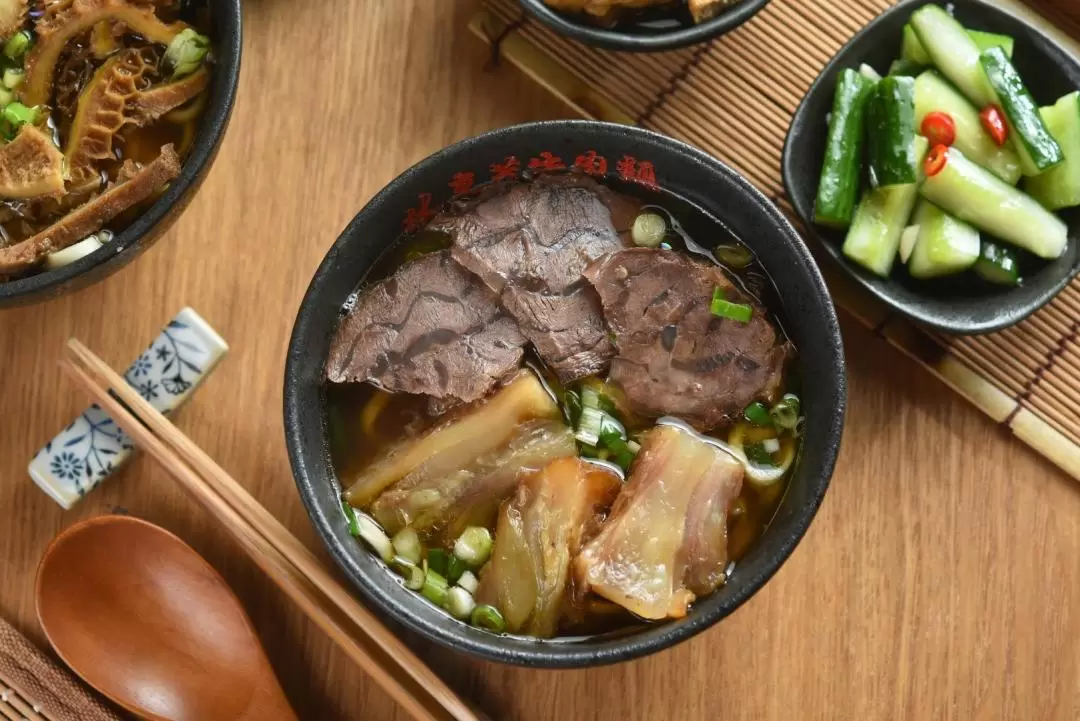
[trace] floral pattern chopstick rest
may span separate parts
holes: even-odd
[[[135,453],[132,441],[96,403],[90,407],[41,449],[29,464],[28,471],[35,483],[65,509],[69,509],[126,462]],[[131,366],[125,374],[125,380],[159,411],[167,415],[185,403],[228,351],[228,345],[212,327],[190,308],[184,308],[166,326],[155,340]]]

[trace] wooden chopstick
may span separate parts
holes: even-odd
[[[434,720],[450,718],[460,721],[477,721],[481,718],[395,636],[349,594],[343,590],[316,557],[216,463],[135,392],[123,379],[77,340],[71,340],[64,370],[89,392],[137,444],[153,456],[219,520],[264,571],[377,682],[417,719]]]

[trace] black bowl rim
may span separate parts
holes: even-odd
[[[333,244],[316,271],[300,305],[289,344],[284,379],[283,408],[286,445],[297,488],[313,525],[333,558],[365,600],[408,629],[440,645],[487,660],[521,666],[549,668],[581,668],[626,661],[661,651],[700,633],[735,611],[766,584],[788,559],[809,528],[830,484],[840,448],[847,400],[847,382],[842,339],[837,314],[822,275],[804,241],[777,207],[744,177],[718,159],[680,141],[639,127],[589,120],[556,120],[527,123],[493,130],[445,147],[403,172],[366,203]],[[303,401],[297,380],[303,372],[305,338],[317,320],[313,296],[326,277],[334,273],[334,265],[369,212],[374,212],[411,180],[440,166],[445,159],[492,141],[528,135],[536,130],[554,130],[566,133],[582,130],[630,134],[640,143],[649,142],[727,177],[753,200],[786,240],[795,262],[803,266],[811,283],[807,291],[820,307],[823,334],[820,339],[833,357],[836,405],[825,433],[819,474],[810,480],[807,503],[796,510],[786,535],[779,539],[763,572],[751,578],[724,604],[718,604],[707,612],[699,611],[682,623],[655,626],[656,633],[645,637],[645,632],[612,639],[605,648],[567,651],[563,645],[558,655],[544,651],[548,644],[539,641],[523,649],[507,649],[494,634],[477,641],[456,632],[454,623],[439,627],[409,614],[390,595],[365,580],[366,573],[345,550],[326,515],[315,500],[317,479],[308,470],[300,418]]]
[[[521,0],[521,4],[527,12],[554,30],[588,45],[616,51],[641,52],[654,52],[677,49],[704,42],[724,34],[745,23],[764,8],[771,0],[745,0],[739,5],[701,24],[666,33],[651,35],[639,35],[614,31],[590,26],[577,22],[547,6],[543,0]]]
[[[786,195],[803,225],[825,249],[830,261],[856,282],[893,311],[931,329],[955,335],[984,335],[1011,327],[1025,320],[1054,299],[1080,273],[1080,263],[1076,264],[1058,280],[1032,301],[1001,319],[978,322],[962,322],[931,313],[923,313],[897,304],[887,295],[860,276],[857,271],[831,250],[830,240],[822,236],[812,218],[807,216],[792,190],[794,171],[793,125],[802,115],[811,98],[822,90],[824,79],[834,68],[845,51],[865,35],[872,32],[895,13],[905,12],[910,6],[925,4],[928,0],[902,0],[880,14],[858,31],[841,47],[820,72],[806,93],[792,117],[782,153],[782,177]],[[988,11],[1007,16],[1067,55],[1073,55],[1056,40],[1024,18],[1007,8],[994,5],[984,0],[965,0]]]
[[[79,277],[103,266],[117,262],[121,265],[138,254],[155,229],[198,183],[209,167],[225,134],[236,99],[239,84],[243,39],[241,0],[214,0],[213,12],[223,15],[230,29],[235,28],[227,37],[228,43],[214,49],[215,64],[212,83],[223,83],[221,90],[215,90],[211,104],[205,109],[201,128],[178,176],[156,202],[104,247],[64,267],[0,284],[0,304],[30,303],[46,299]]]

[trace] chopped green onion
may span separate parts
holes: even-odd
[[[718,261],[724,265],[734,269],[740,270],[752,264],[755,258],[752,252],[745,246],[741,244],[725,244],[717,246],[714,250],[714,253]]]
[[[592,385],[585,385],[581,391],[581,404],[583,411],[585,408],[600,409],[600,395],[598,390]]]
[[[10,37],[6,42],[3,49],[3,54],[8,58],[12,60],[19,60],[24,56],[32,43],[32,39],[28,31],[22,30]]]
[[[393,547],[397,555],[410,561],[415,564],[420,563],[423,557],[423,549],[417,532],[411,527],[406,527],[393,536],[392,543]]]
[[[441,576],[445,577],[448,572],[450,560],[450,554],[444,549],[436,548],[428,551],[426,562],[427,562],[428,568]]]
[[[746,446],[744,450],[747,457],[750,462],[758,466],[771,467],[775,465],[772,456],[762,443],[754,443]]]
[[[359,537],[366,542],[369,547],[377,553],[384,562],[388,563],[392,561],[394,555],[392,543],[385,532],[376,521],[366,514],[353,511],[359,531]]]
[[[414,591],[420,591],[424,586],[425,573],[422,568],[408,559],[398,556],[391,560],[391,568],[397,573],[405,579],[405,587]]]
[[[5,87],[0,87],[0,108],[3,108],[15,101],[15,94],[13,90],[8,89]]]
[[[472,526],[465,529],[454,545],[454,555],[469,566],[475,568],[482,566],[490,556],[493,544],[491,533],[487,528],[479,526]]]
[[[342,502],[342,508],[347,520],[350,534],[355,537],[360,538],[360,530],[355,511],[347,502]]]
[[[476,607],[476,603],[472,595],[465,589],[459,586],[455,586],[449,590],[446,603],[446,607],[449,613],[455,618],[461,620],[468,620]]]
[[[19,102],[15,101],[8,104],[2,111],[4,119],[16,128],[20,127],[25,124],[35,124],[38,116],[38,112],[36,107],[29,107]]]
[[[769,412],[773,423],[777,428],[788,430],[793,430],[798,422],[800,406],[799,399],[792,394],[788,394],[773,406]]]
[[[4,70],[2,82],[4,87],[10,90],[13,90],[19,87],[25,79],[25,71],[20,68],[8,68]]]
[[[201,35],[192,28],[187,28],[178,34],[170,43],[165,54],[165,62],[173,69],[172,78],[174,79],[189,75],[199,69],[211,46],[209,38]]]
[[[564,415],[569,425],[575,426],[581,413],[582,407],[581,396],[576,392],[572,390],[566,390],[563,396],[563,405]]]
[[[606,414],[601,411],[597,408],[584,405],[585,401],[585,397],[583,393],[583,407],[577,430],[575,434],[576,439],[585,445],[598,446],[601,431]]]
[[[780,441],[776,438],[769,438],[762,441],[761,444],[764,450],[771,455],[780,451]]]
[[[433,603],[441,607],[445,606],[448,595],[448,584],[445,578],[440,574],[434,571],[429,568],[425,576],[423,584],[420,591],[423,596]]]
[[[746,420],[755,426],[764,427],[772,426],[773,420],[769,411],[763,403],[759,402],[754,402],[747,406],[743,414]]]
[[[627,446],[631,453],[636,454],[641,450],[641,445],[637,442],[632,440],[627,440]]]
[[[457,585],[463,588],[472,594],[475,594],[479,586],[479,579],[470,571],[465,571],[457,581]]]
[[[648,212],[639,214],[632,225],[631,236],[634,245],[641,247],[656,248],[664,241],[667,233],[667,225],[665,219],[659,214]]]
[[[711,307],[711,311],[714,316],[730,319],[742,323],[749,323],[752,317],[753,311],[751,305],[730,302],[723,298],[723,292],[721,288],[717,287],[714,291]]]
[[[484,604],[476,606],[471,615],[470,623],[474,626],[495,633],[503,633],[506,629],[506,623],[501,613],[495,607]]]
[[[462,560],[455,555],[450,555],[449,560],[448,567],[446,576],[449,582],[453,584],[458,582],[461,577],[468,569],[468,565]]]

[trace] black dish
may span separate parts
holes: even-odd
[[[692,636],[727,616],[764,585],[792,552],[810,524],[828,486],[839,448],[846,400],[846,379],[841,339],[833,305],[818,270],[802,241],[779,211],[744,179],[715,159],[680,142],[634,127],[587,121],[558,121],[523,125],[491,132],[444,149],[403,173],[366,205],[334,244],[314,276],[300,309],[288,351],[284,393],[286,441],[300,494],[316,528],[337,563],[369,604],[403,625],[446,647],[501,662],[538,667],[582,667],[621,661],[659,651]],[[513,156],[524,169],[531,157],[541,162],[561,158],[572,166],[577,158],[609,158],[609,170],[652,162],[658,185],[719,215],[750,247],[778,286],[779,308],[789,335],[800,350],[799,369],[808,382],[802,397],[809,431],[785,497],[769,530],[737,567],[728,585],[696,604],[686,618],[617,637],[547,641],[490,634],[455,621],[413,593],[405,590],[349,532],[340,504],[340,488],[330,457],[327,429],[324,366],[342,306],[383,250],[400,236],[403,220],[437,208],[451,197],[450,181],[470,172],[485,180]]]
[[[104,247],[67,266],[5,283],[0,282],[0,307],[25,305],[57,297],[86,287],[102,280],[132,261],[161,237],[189,204],[210,169],[226,130],[236,97],[241,65],[242,27],[240,0],[212,0],[211,5],[211,37],[215,62],[213,66],[209,99],[200,121],[199,130],[180,174],[156,202]]]
[[[672,50],[707,41],[724,34],[746,22],[765,7],[769,0],[744,0],[738,5],[701,24],[683,26],[672,29],[666,26],[652,27],[648,24],[614,29],[607,29],[589,24],[588,19],[553,10],[542,0],[521,0],[522,5],[530,14],[556,31],[589,45],[615,51],[648,52]]]
[[[783,178],[787,193],[804,225],[821,240],[825,250],[849,275],[898,312],[933,329],[955,334],[979,334],[999,330],[1020,322],[1054,298],[1080,271],[1080,208],[1058,213],[1069,226],[1069,242],[1063,257],[1049,262],[1041,261],[1023,269],[1024,284],[1014,289],[994,287],[975,278],[957,277],[925,281],[913,280],[898,263],[887,280],[876,276],[842,256],[844,233],[816,226],[813,216],[827,129],[826,116],[831,110],[836,80],[840,70],[865,63],[883,70],[899,55],[903,27],[914,10],[933,0],[908,0],[887,11],[858,33],[834,58],[811,87],[792,120],[783,154]],[[1080,88],[1080,66],[1061,46],[1022,19],[979,0],[954,0],[955,16],[965,26],[1013,36],[1016,41],[1014,61],[1040,105],[1051,104],[1061,96]]]

